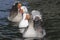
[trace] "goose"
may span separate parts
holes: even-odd
[[[30,13],[29,15],[28,10],[26,6],[22,6],[21,8],[23,11],[23,18],[22,19],[19,23],[19,29],[20,27],[19,31],[20,29],[20,33],[23,33],[26,27],[28,27],[29,24],[28,21],[30,17]],[[21,30],[21,28],[22,28],[22,29]]]
[[[41,27],[39,28],[33,29],[35,28],[33,20],[30,20],[29,22],[29,26],[27,30],[23,33],[23,37],[26,39],[23,40],[31,40],[38,39],[38,40],[42,39],[43,36]],[[38,26],[37,25],[37,27],[38,27]],[[36,29],[37,29],[37,30],[36,31]],[[40,32],[39,33],[39,31],[40,31]]]
[[[41,29],[43,33],[43,38],[46,34],[46,33],[42,26],[42,21],[43,21],[41,13],[37,10],[34,10],[30,13],[32,14],[32,18],[34,22],[35,30],[39,31],[37,30],[40,29]]]
[[[42,17],[40,14],[40,12],[36,10],[34,10],[30,13],[32,14],[32,18],[29,22],[29,24],[28,28],[25,32],[24,34],[23,32],[23,37],[27,39],[24,40],[31,40],[36,39],[41,40],[46,34],[45,30],[43,29],[41,25]]]
[[[12,22],[17,22],[18,23],[22,18],[22,14],[23,12],[21,8],[21,3],[16,3],[12,8],[10,11],[10,15],[8,16],[8,20]]]

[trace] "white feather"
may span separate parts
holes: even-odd
[[[19,24],[19,28],[27,27],[28,25],[28,20],[22,20]]]
[[[26,16],[26,15],[28,11],[26,6],[22,6],[21,9],[23,9],[23,18],[19,24],[19,28],[27,27],[28,25],[28,20],[25,20]]]

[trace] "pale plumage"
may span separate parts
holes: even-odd
[[[44,29],[39,28],[41,29],[35,30],[34,22],[32,21],[30,21],[29,24],[27,31],[26,30],[24,34],[23,32],[23,37],[26,38],[30,38],[35,39],[39,38],[37,39],[43,38],[45,34],[42,34],[42,32],[46,32],[42,30]],[[38,27],[38,26],[37,25],[37,27]]]
[[[33,21],[30,21],[29,24],[27,31],[24,33],[23,32],[23,37],[28,38],[33,38],[37,36],[36,33],[36,31],[34,29],[34,25]]]
[[[29,24],[28,22],[29,16],[28,10],[26,6],[22,6],[21,9],[23,9],[23,17],[21,21],[19,23],[19,28],[23,28],[21,29],[19,29],[21,34],[22,33],[23,33],[25,29]],[[28,17],[28,18],[27,19],[27,17]]]
[[[34,23],[34,28],[37,34],[36,33],[37,36],[35,37],[42,38],[46,35],[46,33],[44,29],[43,30],[42,21],[42,17],[41,13],[37,10],[33,10],[31,13],[32,15],[32,19]]]
[[[17,6],[18,6],[18,3],[16,3],[12,8],[10,11],[10,15],[8,16],[8,20],[12,22],[18,22],[22,19],[22,15],[20,11]],[[20,4],[19,8],[21,6]]]
[[[23,17],[23,18],[19,24],[19,28],[23,28],[28,26],[28,20],[24,19],[26,18],[26,14],[24,12]]]
[[[24,32],[22,33],[24,38],[27,38],[28,40],[30,40],[31,37],[32,39],[37,39],[37,38],[40,39],[40,38],[43,38],[46,35],[45,30],[42,28],[42,26],[40,26],[41,25],[40,23],[42,22],[40,22],[40,19],[42,19],[41,16],[39,15],[40,13],[39,11],[36,11],[35,10],[32,12],[32,17],[34,18],[28,21],[29,24],[28,27],[26,30],[24,30]],[[37,22],[37,24],[34,23],[35,20]],[[38,16],[35,16],[38,15]],[[38,17],[38,18],[35,18]],[[35,13],[35,12],[37,12]],[[38,14],[37,14],[38,13]],[[36,14],[36,15],[35,14]],[[36,20],[37,19],[37,20]],[[38,22],[37,21],[38,21]],[[26,25],[26,24],[25,25]],[[37,25],[38,24],[38,25]],[[36,26],[35,25],[36,25]],[[25,29],[25,28],[24,28]],[[21,31],[22,31],[22,30]]]

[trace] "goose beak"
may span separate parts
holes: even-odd
[[[29,20],[30,18],[30,14],[26,14],[26,16],[25,20]]]

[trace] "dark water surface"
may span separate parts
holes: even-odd
[[[7,16],[8,17],[10,12],[9,11],[14,3],[16,1],[14,0],[0,0],[0,40],[12,40],[12,38],[19,38],[20,37],[20,33],[18,32],[18,28],[16,27],[12,27],[10,24],[9,26],[9,21],[7,20]]]
[[[33,6],[33,9],[37,9],[41,11],[42,11],[43,15],[44,22],[44,26],[46,30],[47,34],[46,36],[46,40],[60,40],[60,8],[59,4],[60,6],[60,1],[58,0],[52,0],[54,1],[50,0],[48,0],[44,1],[46,0],[41,0],[41,1],[37,3],[33,3],[33,2],[30,4],[32,8]],[[19,38],[20,36],[19,37],[20,34],[18,30],[18,27],[13,27],[10,25],[9,24],[9,20],[8,22],[7,18],[9,14],[9,11],[14,3],[16,1],[12,0],[0,0],[0,39],[3,40],[5,40],[2,38],[10,38],[10,39],[15,38]],[[22,4],[24,4],[24,5],[29,3],[27,2]],[[9,39],[7,39],[5,39],[7,40]]]
[[[41,11],[42,11],[43,15],[44,22],[44,26],[46,30],[47,34],[46,37],[47,39],[45,40],[60,40],[60,0],[42,0],[39,2],[35,3],[31,2],[32,4],[30,5],[34,8],[32,9],[37,9]]]

